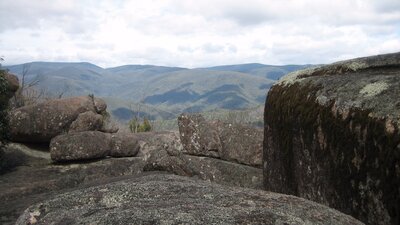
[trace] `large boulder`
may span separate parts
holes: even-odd
[[[264,165],[264,184],[266,190],[291,194],[319,202],[351,215],[369,224],[400,224],[400,132],[400,53],[395,53],[340,62],[325,66],[292,73],[288,75],[272,87],[268,94],[265,107]]]
[[[26,210],[19,218],[16,224],[135,224],[281,224],[363,224],[353,218],[322,205],[292,196],[235,187],[228,187],[180,176],[164,174],[144,174],[144,175],[107,184],[86,188],[55,196],[48,200],[39,202]]]
[[[42,103],[26,106],[13,110],[9,113],[10,121],[11,140],[18,142],[34,142],[38,143],[43,142],[50,142],[51,139],[56,136],[68,132],[73,122],[78,119],[72,126],[72,130],[76,130],[80,131],[87,130],[94,130],[101,126],[97,114],[103,114],[106,109],[106,105],[103,100],[90,96],[82,96],[60,99],[50,100]],[[86,121],[95,121],[95,125],[90,122],[86,123]],[[78,116],[83,113],[87,113],[84,116]],[[93,114],[87,114],[90,110]],[[94,118],[90,117],[94,114]]]
[[[102,115],[95,113],[92,111],[86,111],[88,112],[80,113],[78,116],[71,124],[68,131],[70,133],[75,132],[90,131],[101,130],[103,126],[103,121],[104,119]]]
[[[98,131],[84,131],[80,132],[72,132],[57,136],[50,141],[50,152],[52,160],[58,162],[63,162],[81,160],[89,160],[103,158],[107,156],[116,157],[132,157],[138,154],[140,147],[139,140],[136,134],[128,133],[115,133],[111,134]]]
[[[115,133],[111,135],[111,144],[110,151],[108,155],[114,157],[128,157],[135,156],[138,154],[140,147],[139,140],[137,136],[135,134],[131,133],[125,133],[119,132],[121,133]]]
[[[52,160],[59,162],[78,160],[82,160],[102,158],[106,157],[110,153],[111,145],[111,136],[110,134],[97,131],[88,131],[84,132],[70,133],[68,134],[60,135],[52,139],[50,143],[50,152]]]
[[[184,153],[192,155],[204,156],[218,158],[228,161],[249,165],[257,167],[261,167],[262,163],[262,150],[263,130],[261,129],[245,126],[239,124],[225,123],[218,121],[206,121],[200,114],[182,114],[178,119],[179,131]]]

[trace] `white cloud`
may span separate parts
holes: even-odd
[[[237,0],[154,0],[150,1],[62,0],[42,0],[38,1],[18,0],[1,0],[0,8],[0,55],[4,56],[6,65],[38,60],[47,61],[89,61],[104,67],[125,64],[152,64],[193,67],[252,62],[275,64],[327,63],[347,58],[391,52],[400,51],[400,1],[396,0],[318,0],[284,0],[280,1],[254,0],[241,1]]]

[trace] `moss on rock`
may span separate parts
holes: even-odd
[[[341,73],[337,76],[331,74],[306,77],[290,84],[281,83],[273,86],[268,95],[265,107],[264,162],[264,185],[267,190],[296,195],[325,204],[351,215],[369,224],[398,224],[400,220],[399,206],[400,198],[400,172],[400,135],[398,123],[400,107],[396,107],[400,91],[400,69],[392,65],[388,67],[366,68],[356,71]],[[392,83],[373,95],[358,95],[364,85],[374,83]],[[366,62],[371,62],[371,59],[362,59]]]

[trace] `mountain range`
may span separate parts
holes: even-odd
[[[126,65],[110,68],[103,68],[87,62],[68,63],[64,62],[32,62],[30,63],[8,66],[4,67],[21,78],[24,73],[26,82],[37,81],[37,88],[56,96],[73,96],[93,94],[106,100],[109,110],[116,119],[124,121],[128,120],[138,111],[151,119],[161,118],[166,119],[172,118],[183,112],[197,112],[224,109],[241,109],[255,107],[264,103],[267,91],[280,77],[290,72],[308,67],[311,65],[285,65],[281,66],[267,65],[255,63],[190,69],[186,68],[148,65]]]

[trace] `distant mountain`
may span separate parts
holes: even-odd
[[[271,65],[267,65],[256,63],[250,63],[248,64],[228,65],[220,66],[205,68],[204,69],[219,71],[234,71],[258,76],[274,80],[278,80],[281,77],[288,73],[298,70],[306,68],[312,66],[310,65],[285,65],[281,66]]]
[[[33,62],[25,64],[6,66],[9,71],[21,77],[25,70],[27,82],[38,79],[38,88],[55,95],[72,96],[92,94],[105,99],[113,116],[121,120],[127,120],[140,110],[142,114],[152,119],[161,118],[172,118],[181,112],[194,112],[224,109],[240,109],[256,107],[264,103],[266,94],[275,81],[285,74],[298,69],[302,69],[310,65],[297,65],[275,66],[260,64],[244,64],[192,69],[149,65],[127,65],[110,68],[102,68],[93,64],[84,62],[71,63],[57,62]]]

